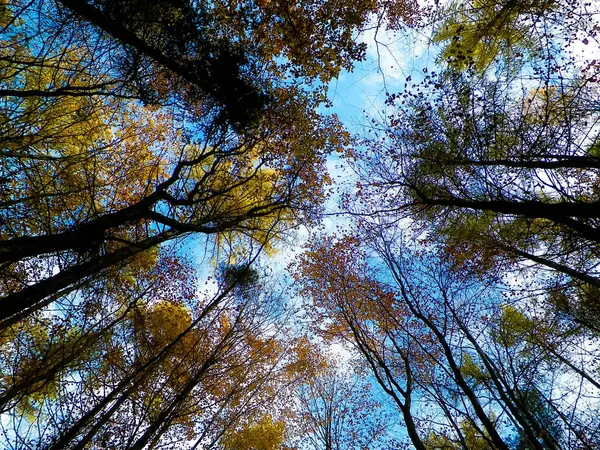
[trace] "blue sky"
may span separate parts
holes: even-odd
[[[404,30],[396,32],[382,30],[369,30],[362,35],[361,40],[368,45],[366,59],[356,63],[353,72],[344,72],[330,83],[329,96],[334,105],[333,110],[351,131],[365,124],[365,114],[373,116],[380,112],[384,102],[386,91],[397,92],[402,90],[407,77],[411,77],[414,82],[425,67],[430,67],[434,64],[437,50],[430,46],[430,34],[425,31]]]

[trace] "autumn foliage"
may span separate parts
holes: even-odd
[[[0,0],[0,447],[10,449],[85,449],[358,450],[391,448],[493,450],[598,449],[600,332],[598,80],[596,4],[577,0],[459,0],[442,4],[407,0],[246,0],[201,2],[186,0]],[[393,44],[410,31],[427,37],[428,60],[398,85],[382,80],[385,98],[365,133],[338,118],[328,87],[351,74],[357,63],[384,50],[400,61]],[[309,239],[287,269],[280,263],[308,229]],[[327,172],[332,162],[354,173],[337,184]],[[324,213],[338,219],[336,235],[319,228]],[[383,34],[397,40],[383,45]]]

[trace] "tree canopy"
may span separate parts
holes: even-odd
[[[373,450],[389,448],[428,450],[592,450],[600,447],[600,238],[599,7],[583,0],[463,0],[435,2],[404,0],[214,0],[11,0],[0,4],[0,445],[8,449],[68,449]],[[381,80],[386,102],[362,112],[370,124],[364,129],[339,119],[340,107],[329,90],[375,53],[380,74],[389,73],[381,47],[403,65],[392,43],[410,35],[427,36],[426,51],[435,57],[419,63],[401,85]],[[338,164],[348,170],[337,180],[327,171]]]

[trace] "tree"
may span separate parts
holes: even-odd
[[[388,444],[390,423],[382,404],[376,400],[372,387],[364,378],[364,374],[354,373],[336,363],[334,359],[326,358],[326,365],[297,387],[297,396],[299,403],[299,438],[307,448],[333,450],[384,448]]]
[[[317,219],[329,180],[324,168],[326,155],[346,144],[347,135],[336,118],[316,111],[326,102],[325,83],[364,56],[365,46],[353,38],[379,9],[376,1],[344,2],[321,0],[294,4],[283,2],[217,2],[110,0],[75,2],[38,0],[0,5],[0,140],[0,339],[2,346],[0,400],[4,438],[12,447],[55,448],[115,447],[137,449],[194,441],[193,447],[225,446],[227,436],[248,431],[266,416],[266,403],[275,404],[283,387],[300,377],[305,363],[293,352],[298,343],[285,330],[281,313],[248,278],[249,266],[292,228]],[[200,236],[216,266],[229,266],[216,293],[197,295],[186,273],[194,271],[177,257],[187,245],[199,244],[189,236]],[[398,2],[389,18],[410,17],[413,13]]]
[[[279,448],[284,438],[284,432],[285,426],[283,422],[273,422],[272,418],[267,415],[255,422],[247,425],[242,429],[230,433],[224,437],[223,442],[225,450],[274,450]]]
[[[470,55],[452,61],[439,73],[423,69],[423,81],[388,97],[388,106],[395,111],[369,131],[378,137],[363,140],[350,158],[357,173],[357,198],[350,191],[342,200],[342,211],[352,219],[345,236],[316,237],[293,270],[300,290],[314,305],[314,325],[322,335],[348,342],[354,347],[380,385],[398,407],[398,416],[414,448],[550,449],[594,447],[598,405],[597,385],[593,375],[597,359],[596,300],[597,275],[597,117],[594,97],[596,78],[588,76],[586,65],[566,65],[570,57],[551,33],[530,37],[570,9],[574,2],[475,2],[476,14],[459,30],[466,17],[450,17],[446,36],[450,41],[445,51],[460,48]],[[591,40],[594,26],[581,22]],[[531,59],[519,59],[525,43]],[[561,23],[569,28],[571,15]]]
[[[85,3],[70,6],[84,9],[92,26],[43,1],[3,8],[7,30],[2,45],[3,58],[4,110],[2,125],[4,138],[1,242],[0,247],[4,286],[2,303],[4,327],[40,309],[71,290],[137,257],[141,252],[193,232],[235,239],[246,238],[264,244],[298,221],[313,218],[327,178],[321,170],[325,155],[346,140],[334,117],[326,118],[313,111],[320,100],[296,83],[285,83],[273,74],[268,86],[277,97],[258,123],[242,127],[241,122],[233,120],[229,129],[219,111],[211,113],[212,95],[225,111],[240,106],[222,102],[217,91],[196,95],[187,84],[162,85],[167,73],[141,73],[151,61],[151,70],[166,71],[180,51],[187,51],[190,59],[212,56],[208,50],[196,57],[190,49],[179,49],[186,36],[170,36],[164,24],[142,24],[136,17],[137,34],[133,42],[141,45],[140,55],[150,60],[123,73],[118,63],[127,64],[130,30],[122,37],[98,31],[107,21],[119,29],[134,25],[114,24],[116,11],[126,23],[134,5],[110,3],[105,11]],[[134,98],[145,100],[129,83],[137,80],[165,90],[157,101],[143,105]],[[168,9],[167,17],[180,17],[183,10],[173,4],[156,3],[155,7]],[[171,52],[167,61],[151,52],[150,46],[161,55]],[[325,34],[321,46],[336,45]],[[195,24],[199,10],[184,19]],[[351,64],[350,59],[339,52],[341,64]],[[339,24],[353,30],[360,22]],[[194,99],[177,103],[180,94]],[[304,59],[290,65],[301,70]],[[95,42],[95,46],[77,45],[80,41]],[[262,59],[276,58],[275,49]],[[211,91],[199,78],[200,89]],[[207,37],[195,29],[197,39]],[[250,51],[251,37],[245,37]]]
[[[364,45],[355,42],[353,36],[377,8],[371,1],[349,5],[323,0],[295,7],[267,2],[251,3],[238,11],[225,2],[202,6],[186,2],[155,2],[142,9],[137,1],[73,2],[39,1],[3,6],[1,19],[6,29],[0,47],[3,106],[2,127],[3,145],[0,260],[3,282],[2,321],[4,328],[54,302],[57,298],[138,257],[141,252],[193,233],[216,236],[217,242],[247,239],[264,245],[301,221],[315,219],[328,177],[323,169],[324,156],[348,141],[336,118],[318,114],[315,109],[326,99],[321,85],[364,55]],[[392,14],[398,18],[404,11],[400,3]]]
[[[573,57],[567,50],[584,37],[583,42],[587,43],[595,38],[594,20],[585,3],[578,0],[486,0],[464,1],[452,1],[437,9],[433,17],[440,25],[434,24],[433,42],[442,44],[442,50],[439,56],[440,62],[457,71],[474,70],[478,72],[492,72],[500,70],[513,73],[528,65],[536,65],[539,61],[551,60],[554,68],[565,67],[569,64],[577,64],[577,57]]]
[[[592,374],[596,365],[588,362],[596,353],[596,348],[580,353],[577,334],[558,325],[552,315],[530,318],[505,301],[496,279],[454,270],[451,263],[433,250],[412,250],[397,233],[367,219],[361,219],[356,233],[361,237],[330,238],[314,243],[300,261],[296,277],[305,294],[314,301],[322,333],[347,339],[355,346],[386,393],[394,400],[415,448],[556,448],[593,448],[593,439],[588,431],[596,426],[596,420],[580,406],[584,396],[591,400],[587,408],[596,412],[598,401]],[[573,384],[560,376],[569,372]]]
[[[516,90],[517,80],[486,80],[477,75],[446,74],[435,81],[445,91],[436,93],[432,100],[415,99],[408,113],[412,120],[392,134],[390,145],[385,144],[381,151],[395,156],[387,160],[372,158],[371,174],[380,177],[372,184],[374,193],[387,191],[390,201],[378,207],[402,215],[405,210],[420,225],[445,242],[447,255],[460,267],[483,272],[510,267],[525,259],[535,263],[534,268],[555,271],[553,279],[546,276],[546,286],[557,289],[568,284],[597,286],[597,216],[595,212],[597,175],[595,113],[590,103],[594,85],[549,79],[541,80],[539,86],[534,88],[522,85]],[[399,116],[392,122],[400,125]]]
[[[308,252],[302,256],[295,272],[295,278],[302,290],[302,294],[313,300],[322,333],[329,338],[336,338],[349,343],[356,348],[384,392],[394,401],[404,422],[408,436],[416,449],[424,449],[422,430],[418,426],[414,403],[418,387],[418,371],[422,369],[426,373],[432,369],[432,356],[438,352],[426,345],[432,340],[423,329],[415,328],[405,305],[395,301],[393,293],[374,278],[359,247],[357,239],[349,237],[336,242],[333,238],[327,238],[322,242],[315,242]],[[421,347],[418,342],[425,343],[425,348]]]
[[[458,442],[442,434],[433,432],[426,438],[425,443],[427,449],[434,450],[447,450],[465,448],[472,450],[492,450],[495,448],[489,444],[489,436],[482,436],[476,428],[469,421],[462,421],[459,425],[462,436],[462,440]]]
[[[51,334],[41,327],[27,329],[14,326],[14,336],[4,338],[3,366],[14,370],[12,376],[4,376],[2,382],[18,390],[4,416],[3,432],[9,443],[28,442],[31,447],[64,448],[106,447],[143,448],[149,445],[174,445],[183,439],[194,442],[196,447],[215,445],[231,430],[275,407],[280,392],[293,378],[287,366],[298,364],[294,351],[296,341],[294,336],[285,339],[267,333],[288,325],[275,292],[258,294],[265,286],[247,284],[245,290],[253,290],[252,295],[240,296],[234,288],[240,284],[222,285],[214,296],[201,299],[183,283],[177,292],[169,277],[164,277],[162,287],[157,279],[141,300],[133,301],[126,310],[102,312],[107,323],[113,317],[111,326],[98,330],[100,324],[71,322],[76,329],[65,330],[67,323],[54,318]],[[24,386],[22,380],[27,378],[26,370],[38,374],[39,381]],[[31,356],[27,359],[23,345]]]
[[[434,240],[443,241],[449,258],[464,269],[501,274],[508,268],[522,270],[526,264],[546,290],[558,291],[564,289],[573,298],[573,287],[584,290],[599,286],[596,269],[597,255],[597,146],[595,94],[596,88],[595,63],[576,60],[569,47],[582,34],[584,43],[594,38],[594,19],[579,2],[485,2],[457,3],[448,12],[448,24],[438,35],[438,40],[448,40],[441,59],[461,50],[470,54],[459,60],[454,57],[440,73],[431,73],[411,90],[389,96],[389,106],[396,109],[382,126],[379,142],[371,140],[369,152],[359,156],[357,168],[367,180],[363,185],[365,199],[388,198],[371,210],[387,211],[390,222],[408,216],[420,230]],[[520,60],[523,49],[508,37],[520,28],[523,40],[530,37],[536,42],[528,59]],[[503,27],[502,33],[495,32],[497,26]]]
[[[447,21],[435,35],[434,42],[447,42],[440,57],[455,69],[464,70],[472,66],[479,71],[484,71],[492,65],[498,56],[508,61],[517,62],[528,52],[532,51],[537,43],[536,28],[541,17],[546,16],[557,6],[555,1],[537,0],[520,2],[508,1],[484,0],[471,2],[455,2],[449,8]]]

